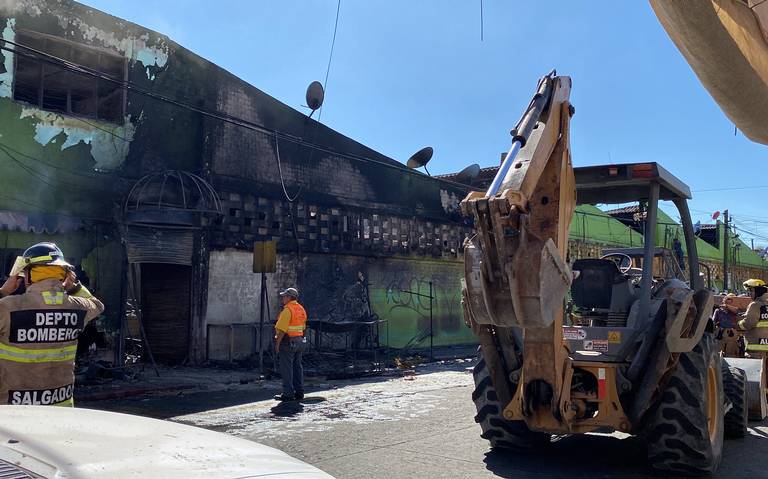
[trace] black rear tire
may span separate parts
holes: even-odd
[[[727,366],[723,361],[723,384],[725,396],[731,405],[730,410],[725,414],[724,423],[724,429],[726,437],[735,438],[745,437],[747,433],[748,419],[748,410],[746,389],[747,385],[747,380],[745,371],[739,368]]]
[[[477,414],[474,419],[480,426],[482,430],[481,437],[489,441],[492,448],[499,448],[517,450],[525,450],[544,446],[550,442],[550,434],[531,431],[523,421],[509,421],[503,418],[502,407],[498,399],[496,391],[481,353],[479,361],[475,366],[473,372],[475,387],[472,397],[477,410]]]
[[[722,455],[724,428],[724,398],[720,355],[716,348],[713,334],[705,332],[700,342],[691,352],[680,354],[679,361],[662,392],[658,406],[649,415],[646,435],[649,461],[653,469],[680,474],[698,475],[712,473],[718,468]]]

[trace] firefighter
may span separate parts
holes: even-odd
[[[0,295],[4,296],[0,301],[0,404],[73,406],[74,368],[78,337],[85,325],[103,312],[104,306],[78,280],[70,265],[65,260],[62,252],[54,243],[39,243],[26,250],[23,255],[24,266],[22,275],[9,278],[0,290]],[[20,286],[22,276],[27,289],[22,295],[10,295]]]
[[[742,338],[737,328],[737,324],[739,317],[737,307],[733,305],[733,299],[736,294],[730,293],[723,297],[720,306],[714,311],[713,320],[717,333],[717,339],[721,340],[722,351],[726,357],[742,357]]]
[[[750,357],[757,358],[761,358],[768,357],[768,322],[768,289],[765,282],[759,279],[749,279],[743,283],[744,288],[749,291],[752,301],[738,323],[738,329],[746,331],[745,336],[747,343],[746,350]]]
[[[294,288],[289,288],[279,293],[283,306],[275,327],[275,351],[278,355],[280,371],[283,385],[283,393],[275,398],[280,401],[291,401],[303,399],[304,395],[302,353],[306,344],[304,333],[306,327],[307,315],[306,311],[298,302],[298,291]]]

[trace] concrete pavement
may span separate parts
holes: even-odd
[[[640,478],[649,476],[642,441],[630,437],[615,435],[570,436],[555,441],[548,450],[523,456],[489,451],[487,442],[479,437],[480,429],[472,420],[475,413],[471,400],[472,378],[466,370],[472,363],[468,361],[420,367],[414,379],[387,377],[332,383],[316,382],[309,387],[310,394],[303,405],[280,405],[267,397],[273,393],[250,385],[238,385],[227,391],[186,394],[180,396],[97,402],[85,406],[151,415],[222,431],[273,446],[314,465],[341,479],[373,478],[475,478],[494,477]],[[747,439],[726,441],[724,459],[717,478],[762,477],[765,471],[762,458],[768,454],[768,424],[752,424]]]

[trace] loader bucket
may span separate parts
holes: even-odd
[[[768,414],[768,405],[766,399],[766,373],[763,359],[737,358],[726,358],[723,360],[730,366],[739,368],[745,371],[747,379],[747,392],[748,414],[750,420],[759,421],[764,419]]]

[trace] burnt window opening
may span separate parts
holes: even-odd
[[[32,58],[16,54],[15,59],[13,94],[14,100],[32,104],[44,110],[101,120],[114,123],[122,123],[125,115],[125,88],[118,84],[89,75],[76,73],[66,68],[43,61],[39,58]],[[127,60],[120,56],[80,44],[57,38],[22,30],[16,33],[16,42],[22,45],[77,64],[99,72],[112,78],[122,80],[126,78]]]

